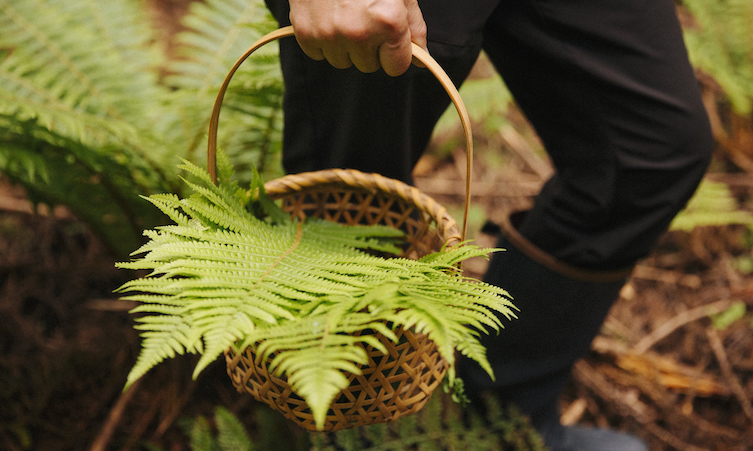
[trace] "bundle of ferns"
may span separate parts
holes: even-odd
[[[196,183],[185,181],[196,194],[184,199],[174,195],[152,195],[149,200],[176,223],[144,232],[150,241],[134,253],[141,258],[118,265],[122,268],[153,271],[148,276],[125,283],[120,291],[132,293],[124,298],[141,303],[131,312],[141,314],[136,327],[142,331],[142,350],[127,382],[131,384],[163,359],[187,352],[202,354],[194,371],[194,377],[228,348],[241,350],[253,345],[260,360],[273,356],[269,369],[285,376],[294,391],[306,400],[320,426],[335,395],[349,384],[343,372],[361,373],[357,365],[367,363],[366,351],[355,345],[359,341],[387,352],[375,337],[354,332],[373,329],[395,340],[392,330],[400,326],[430,335],[443,357],[453,364],[455,350],[472,359],[492,374],[478,335],[503,327],[498,316],[515,317],[509,295],[501,288],[461,277],[456,265],[467,258],[486,255],[491,251],[467,244],[432,254],[417,260],[378,257],[363,251],[369,248],[384,252],[398,252],[395,242],[403,232],[383,226],[346,226],[315,219],[294,221],[266,196],[259,176],[248,190],[229,180],[233,170],[227,159],[221,166],[221,182],[214,186],[205,170],[186,162],[180,167],[200,180]]]

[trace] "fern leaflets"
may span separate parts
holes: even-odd
[[[750,225],[753,219],[750,212],[739,209],[737,201],[726,184],[708,179],[704,179],[693,196],[689,201],[687,205],[673,220],[670,225],[670,230],[682,230],[688,232],[697,227],[710,226],[721,226],[735,224]]]
[[[386,227],[348,227],[313,219],[295,223],[265,198],[259,179],[248,192],[229,182],[213,185],[204,171],[187,162],[180,167],[200,180],[190,184],[196,195],[184,199],[171,195],[155,195],[148,199],[177,223],[146,232],[150,241],[134,253],[142,256],[134,261],[118,264],[122,268],[152,270],[148,276],[128,282],[119,290],[133,294],[124,297],[141,303],[132,312],[142,314],[137,320],[143,339],[142,351],[128,378],[129,385],[162,360],[184,352],[201,353],[194,376],[230,347],[255,346],[260,358],[271,357],[271,368],[285,375],[294,390],[308,402],[319,424],[323,423],[329,404],[348,383],[342,371],[358,372],[357,364],[366,362],[367,356],[355,343],[362,342],[383,348],[372,336],[353,334],[368,328],[395,337],[385,324],[408,327],[428,334],[451,364],[456,349],[475,360],[491,373],[483,347],[476,341],[479,332],[503,327],[497,315],[514,318],[513,307],[506,292],[501,288],[465,279],[449,268],[467,258],[484,255],[491,250],[468,245],[427,256],[417,261],[399,258],[385,259],[362,252],[364,248],[397,251],[392,243],[402,232]],[[265,210],[265,216],[250,214],[255,210]]]
[[[113,252],[122,257],[141,243],[141,231],[158,223],[159,215],[137,195],[179,190],[178,171],[173,171],[175,156],[201,162],[197,151],[206,138],[206,127],[218,86],[239,54],[265,32],[276,27],[262,0],[215,0],[193,3],[175,48],[175,60],[165,53],[147,3],[135,0],[0,0],[0,171],[13,182],[23,184],[32,201],[65,206],[95,230]],[[218,140],[240,167],[239,176],[251,180],[251,164],[270,174],[279,175],[282,81],[272,46],[245,64],[232,84]]]
[[[685,37],[691,61],[696,69],[700,69],[712,76],[725,93],[732,107],[738,114],[749,115],[753,109],[753,27],[753,4],[748,0],[684,0],[680,3],[692,14],[695,23],[685,29]]]

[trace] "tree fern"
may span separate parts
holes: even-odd
[[[395,339],[387,325],[408,327],[428,334],[448,361],[453,363],[455,348],[477,361],[491,373],[483,348],[477,342],[479,332],[499,329],[502,325],[495,313],[513,318],[512,305],[504,289],[462,278],[453,267],[464,259],[487,254],[490,250],[467,245],[414,261],[401,258],[384,259],[362,252],[366,248],[397,252],[391,241],[402,233],[386,226],[348,227],[313,219],[302,222],[293,221],[267,200],[258,178],[249,191],[238,189],[238,184],[224,181],[215,187],[204,171],[186,161],[181,168],[200,180],[190,185],[196,194],[188,198],[160,195],[149,199],[177,223],[147,232],[150,241],[135,253],[140,259],[118,265],[123,268],[152,270],[149,276],[127,282],[120,291],[137,293],[124,297],[142,303],[133,313],[141,313],[136,327],[144,331],[142,351],[127,383],[132,383],[162,359],[186,352],[201,352],[194,376],[227,349],[254,346],[261,358],[271,358],[270,369],[285,375],[294,390],[308,402],[319,425],[323,423],[328,406],[348,382],[342,371],[359,372],[357,365],[368,361],[364,350],[353,345],[360,342],[385,350],[372,335],[354,333],[365,330],[377,330]],[[258,217],[250,211],[264,211]]]
[[[168,60],[157,40],[144,2],[137,0],[0,0],[0,170],[13,181],[25,185],[33,201],[65,205],[95,229],[115,253],[125,255],[141,242],[141,231],[156,224],[159,218],[139,200],[138,195],[159,192],[178,192],[181,186],[174,162],[179,157],[201,162],[202,157],[196,150],[203,146],[215,91],[237,56],[265,30],[275,28],[261,1],[215,0],[193,7],[185,19],[189,29],[180,35],[178,50],[180,62]],[[271,46],[258,58],[247,63],[232,85],[220,132],[220,141],[240,165],[258,164],[272,174],[279,174],[274,154],[279,151],[281,80],[274,61],[275,50]],[[238,174],[250,181],[250,168]],[[162,69],[172,76],[160,79]],[[206,66],[207,56],[212,58],[212,66]]]

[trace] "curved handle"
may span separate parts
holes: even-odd
[[[467,228],[468,216],[471,197],[471,183],[473,148],[473,143],[470,119],[464,104],[458,92],[453,83],[438,63],[425,51],[413,42],[412,46],[413,56],[426,66],[438,80],[450,97],[460,117],[466,140],[466,158],[465,203],[461,240],[465,240]],[[239,67],[251,54],[264,45],[275,40],[286,37],[294,36],[293,26],[288,26],[276,30],[264,36],[258,40],[239,58],[226,77],[218,93],[213,109],[209,125],[207,160],[208,170],[212,181],[217,184],[216,163],[217,133],[220,112],[225,93],[231,79]]]

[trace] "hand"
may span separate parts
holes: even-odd
[[[290,0],[290,20],[296,31],[296,38],[304,53],[315,60],[326,60],[336,68],[344,69],[354,65],[361,71],[366,73],[375,72],[381,67],[389,76],[398,76],[405,72],[410,66],[412,59],[411,41],[426,49],[426,26],[420,9],[416,0]]]

